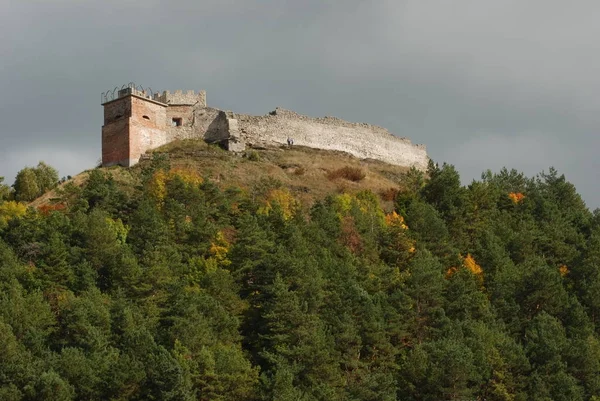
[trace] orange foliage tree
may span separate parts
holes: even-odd
[[[522,202],[525,197],[525,195],[521,193],[516,193],[512,192],[508,194],[508,197],[516,204]]]

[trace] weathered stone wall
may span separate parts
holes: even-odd
[[[193,135],[194,125],[194,107],[187,105],[169,105],[166,109],[166,115],[165,124],[166,136],[169,141],[180,139],[187,139],[197,137]],[[172,119],[181,119],[181,126],[175,126]]]
[[[278,109],[266,116],[236,115],[241,137],[249,145],[272,144],[286,144],[288,138],[292,138],[295,145],[299,145],[321,149],[343,151],[360,158],[369,158],[381,160],[392,164],[415,167],[423,170],[427,168],[428,158],[425,147],[421,145],[413,145],[409,139],[396,137],[381,127],[360,123],[352,123],[332,117],[316,118],[307,117],[288,110]]]
[[[230,135],[229,133],[227,119],[227,113],[218,109],[207,107],[205,108],[198,108],[195,112],[195,130],[194,134],[199,138],[203,138],[207,143],[222,143],[228,139]]]
[[[196,92],[190,90],[184,93],[180,89],[172,93],[169,91],[165,91],[161,94],[155,94],[154,99],[159,102],[171,105],[196,105],[200,107],[206,107],[206,92],[203,90]]]
[[[116,121],[117,120],[123,118],[129,118],[131,115],[131,102],[127,101],[124,99],[119,99],[106,103],[104,106],[104,124],[105,126]]]
[[[182,127],[192,127],[194,120],[194,108],[187,105],[169,105],[166,109],[166,118],[165,122],[166,126],[172,126],[172,122],[174,118],[180,118],[182,122]]]

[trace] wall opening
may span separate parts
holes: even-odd
[[[172,126],[177,127],[182,125],[182,118],[172,118]]]
[[[150,120],[149,116],[145,115],[143,115],[143,119]]]
[[[123,117],[121,114],[118,114],[114,116],[114,120],[117,120]]]

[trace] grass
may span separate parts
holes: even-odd
[[[409,168],[396,166],[373,160],[361,160],[346,153],[301,147],[285,148],[252,149],[260,161],[253,161],[197,140],[176,141],[155,150],[154,153],[167,153],[172,167],[180,167],[196,170],[222,188],[239,187],[251,194],[258,182],[266,180],[275,180],[290,191],[306,209],[317,200],[322,199],[328,195],[343,192],[355,193],[364,190],[369,190],[379,195],[383,208],[390,211],[393,206],[392,188],[402,187],[402,176]],[[139,172],[152,161],[147,157],[133,168],[111,167],[103,170],[111,172],[118,184],[130,190],[140,183]],[[79,186],[88,178],[85,172],[73,179]],[[46,200],[56,195],[47,194]]]

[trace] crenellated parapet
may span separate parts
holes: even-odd
[[[159,93],[154,94],[153,100],[170,105],[186,105],[200,107],[206,107],[206,91],[202,90],[196,92],[193,90],[189,90],[184,93],[182,90],[177,90],[173,92],[166,91]]]

